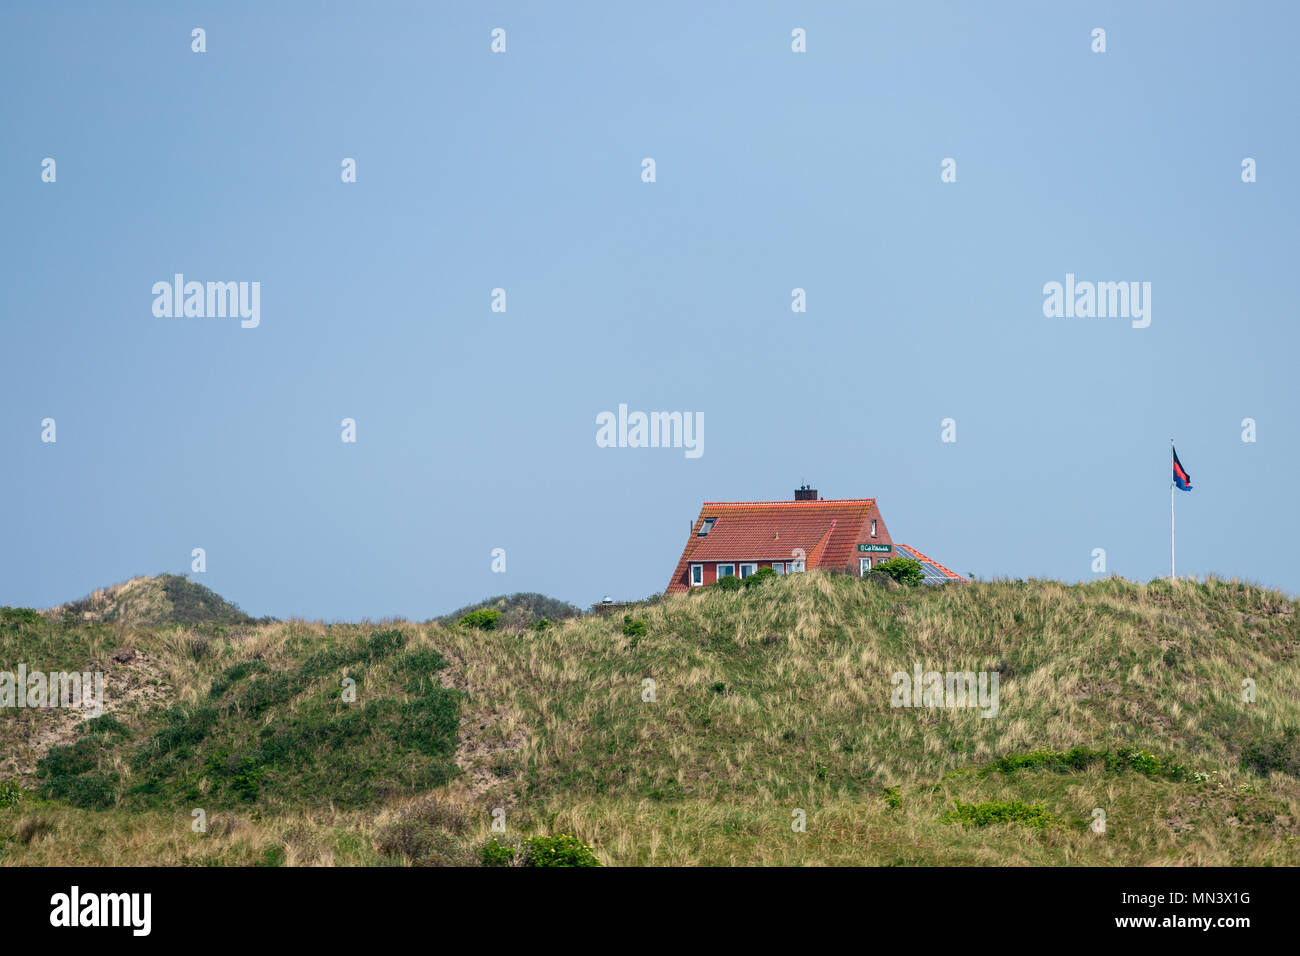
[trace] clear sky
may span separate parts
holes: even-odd
[[[255,614],[333,619],[434,616],[493,593],[536,590],[580,604],[663,590],[703,500],[785,499],[804,480],[829,497],[877,497],[891,534],[965,575],[1090,580],[1098,547],[1110,572],[1145,581],[1169,573],[1170,437],[1195,487],[1177,496],[1178,573],[1230,575],[1300,592],[1290,475],[1298,473],[1297,400],[1297,4],[1157,3],[35,3],[7,1],[0,10],[0,269],[0,604],[50,606],[137,574],[190,573],[193,548],[206,550],[206,572],[192,576]],[[598,448],[595,417],[620,405],[704,414],[703,455],[676,448]],[[239,318],[155,317],[153,286],[179,272],[189,281],[260,282],[260,325],[242,329]],[[1077,280],[1151,283],[1149,328],[1122,318],[1046,318],[1043,286]],[[955,159],[957,182],[940,182],[943,159]],[[791,52],[793,29],[805,29],[807,53]],[[492,549],[506,549],[506,573],[492,572]],[[506,30],[506,52],[491,52],[493,28]],[[342,419],[356,420],[356,443],[342,442]],[[344,158],[356,160],[356,183],[341,182]],[[206,53],[192,52],[193,28],[206,30]],[[794,288],[806,290],[807,312],[791,311]],[[1241,181],[1245,157],[1256,160],[1257,182]],[[956,442],[941,441],[943,419],[956,421]]]

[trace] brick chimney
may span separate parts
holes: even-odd
[[[816,489],[809,487],[806,483],[794,491],[794,501],[814,501],[818,500],[818,493]]]

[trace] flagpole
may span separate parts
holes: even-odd
[[[1171,494],[1171,580],[1175,579],[1175,557],[1174,534],[1174,500],[1175,484],[1171,478],[1170,492]],[[1174,449],[1173,439],[1171,437],[1171,463]]]

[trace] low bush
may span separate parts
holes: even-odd
[[[1183,765],[1160,758],[1148,751],[1133,747],[1102,749],[1076,747],[1066,751],[1057,751],[1044,748],[1020,754],[1009,754],[992,763],[984,772],[996,771],[1010,773],[1025,769],[1038,769],[1061,773],[1083,770],[1095,763],[1102,762],[1107,772],[1116,773],[1131,770],[1149,777],[1180,781],[1187,778],[1189,772]]]
[[[1300,735],[1294,727],[1286,727],[1278,734],[1267,738],[1253,740],[1244,747],[1242,758],[1243,767],[1265,776],[1273,772],[1284,773],[1294,777],[1300,777]]]
[[[499,867],[510,866],[514,859],[515,852],[513,847],[498,842],[494,837],[479,848],[479,861],[482,866],[489,867]]]
[[[910,586],[917,586],[923,584],[924,576],[919,561],[907,558],[893,558],[876,563],[871,569],[872,573],[880,573],[888,576],[901,585]]]
[[[601,865],[590,847],[572,836],[564,835],[555,836],[535,836],[524,841],[524,867],[595,867]]]
[[[474,628],[481,630],[493,630],[497,628],[501,615],[499,610],[486,608],[473,611],[461,617],[458,623],[462,626]]]
[[[968,804],[956,801],[955,808],[943,817],[944,822],[956,822],[966,826],[982,827],[994,824],[1011,822],[1018,823],[1034,829],[1042,829],[1055,821],[1051,815],[1042,804],[1029,805],[1019,800],[1013,801],[993,801],[975,804]]]
[[[472,849],[457,836],[438,826],[415,817],[400,820],[384,828],[378,835],[375,845],[377,851],[384,856],[401,858],[414,866],[472,866],[476,862]]]

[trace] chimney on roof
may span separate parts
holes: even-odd
[[[809,487],[806,483],[794,491],[794,501],[814,501],[818,500],[818,493],[816,489]]]

